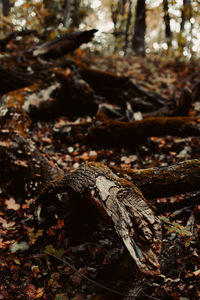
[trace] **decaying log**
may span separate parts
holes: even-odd
[[[135,148],[137,145],[146,141],[148,137],[170,135],[183,137],[188,136],[199,136],[200,132],[200,119],[193,117],[155,117],[129,122],[123,122],[109,118],[102,110],[96,116],[93,121],[82,125],[80,124],[71,124],[61,127],[56,134],[64,143],[73,143],[79,141],[91,144],[92,145],[102,145],[106,147],[121,146]]]
[[[23,195],[25,194],[30,197],[37,194],[46,186],[48,182],[53,180],[63,175],[63,171],[56,167],[51,161],[44,157],[40,151],[37,148],[35,144],[28,135],[28,128],[31,122],[29,118],[20,107],[17,107],[17,103],[13,102],[14,106],[5,105],[0,108],[0,167],[1,171],[0,184],[2,187],[10,192],[15,192],[16,195]]]
[[[10,91],[14,90],[19,89],[32,84],[33,83],[29,76],[28,78],[25,73],[19,71],[7,69],[7,68],[0,66],[0,76],[1,80],[0,87],[0,95],[2,95]]]
[[[134,169],[124,169],[114,168],[121,176],[134,183],[138,187],[139,187],[145,196],[149,199],[174,195],[187,192],[198,191],[200,186],[200,160],[196,159],[188,160],[172,165],[166,167],[142,169],[138,170]]]
[[[200,191],[197,191],[184,195],[184,197],[180,197],[179,201],[171,202],[157,202],[156,200],[156,204],[154,201],[154,205],[155,205],[157,210],[157,214],[160,215],[166,213],[172,212],[179,210],[185,210],[185,208],[193,207],[196,205],[198,206],[200,203]]]
[[[160,117],[169,116],[188,116],[191,106],[193,98],[192,97],[192,93],[189,89],[185,88],[184,88],[181,93],[180,97],[177,99],[175,99],[172,97],[171,101],[157,110],[155,110],[149,113],[144,115],[144,117],[155,117],[162,116]]]
[[[40,106],[41,110],[40,117],[46,115],[42,110],[54,111],[54,104],[59,102],[56,108],[57,114],[65,114],[72,115],[89,114],[95,115],[98,104],[107,102],[119,105],[124,114],[126,110],[127,102],[130,104],[134,112],[139,111],[146,113],[143,117],[154,116],[176,116],[187,115],[191,104],[191,91],[184,89],[179,99],[168,99],[156,93],[150,92],[137,84],[131,81],[128,77],[115,75],[111,73],[98,70],[94,70],[67,60],[61,67],[53,68],[51,63],[47,63],[43,65],[38,62],[37,64],[29,58],[27,59],[31,60],[30,69],[34,69],[34,75],[25,70],[7,70],[5,66],[0,68],[0,74],[2,74],[2,84],[0,88],[0,93],[4,94],[9,91],[18,89],[30,85],[43,79],[44,83],[40,83],[40,88],[48,94],[54,81],[54,85],[60,83],[60,86],[57,86],[57,92],[52,92],[53,96],[49,96],[49,100],[44,99],[45,104]],[[34,95],[30,90],[29,95],[33,102]],[[50,109],[46,109],[49,102]],[[36,104],[38,112],[39,107]],[[66,99],[71,98],[67,102]],[[42,100],[40,95],[39,99]]]
[[[155,276],[160,274],[160,267],[157,256],[161,250],[162,239],[160,222],[154,211],[154,207],[146,200],[136,185],[119,177],[104,165],[96,163],[89,163],[81,165],[76,171],[66,174],[51,162],[36,146],[29,136],[29,130],[30,120],[28,115],[33,116],[39,114],[45,114],[48,106],[52,111],[52,115],[58,109],[57,115],[71,111],[69,106],[62,102],[68,97],[73,105],[73,109],[85,109],[92,104],[93,114],[97,106],[95,92],[90,86],[90,80],[85,81],[78,77],[69,69],[64,72],[57,69],[54,74],[58,74],[56,79],[51,81],[46,90],[42,90],[43,85],[39,82],[20,91],[14,91],[1,98],[0,119],[1,130],[0,135],[0,167],[2,171],[0,183],[4,188],[21,195],[34,196],[48,194],[49,190],[55,193],[60,189],[70,196],[72,191],[82,200],[90,201],[115,230],[124,243],[131,256],[141,272],[147,275]],[[77,132],[76,139],[84,138],[91,143],[101,143],[114,146],[121,144],[129,146],[133,146],[149,137],[169,134],[184,135],[199,135],[199,120],[195,118],[184,117],[168,118],[149,118],[144,120],[127,123],[110,119],[101,110],[89,125],[84,127],[85,133]],[[196,176],[192,188],[196,187],[199,183],[199,161],[188,161],[171,168],[175,172],[180,174],[172,180],[176,180],[177,187],[181,189],[189,182],[192,170]],[[159,184],[169,183],[166,189],[174,183],[169,179],[170,167],[164,174],[160,171],[160,176],[156,177],[158,170],[151,173],[150,177],[154,178],[156,189]],[[144,177],[142,186],[148,195],[148,188],[151,189],[150,182]],[[163,105],[163,99],[157,99],[151,93],[151,102],[156,105]],[[182,176],[184,163],[186,167],[186,176]],[[137,182],[141,184],[141,176]],[[82,78],[86,79],[85,74]],[[47,98],[43,97],[45,93]]]
[[[93,115],[96,113],[98,106],[98,100],[90,86],[83,80],[79,78],[68,68],[65,72],[58,68],[43,82],[39,82],[21,89],[12,91],[3,96],[0,102],[1,105],[6,105],[19,103],[23,109],[32,119],[47,120],[63,115],[78,116],[82,114]]]
[[[200,101],[200,82],[197,82],[192,91],[193,101],[194,102]]]
[[[91,30],[90,30],[79,32],[80,31],[75,32],[71,32],[64,35],[60,37],[56,38],[49,42],[44,43],[34,49],[33,54],[34,56],[38,56],[43,58],[46,59],[53,59],[58,58],[70,52],[72,52],[76,49],[82,44],[87,43],[92,39],[94,35],[98,30],[94,29]]]
[[[0,171],[1,169],[0,184],[1,190],[7,192],[20,198],[27,197],[29,198],[38,196],[43,190],[47,189],[48,185],[58,181],[64,176],[64,172],[59,167],[55,165],[53,161],[41,152],[37,147],[29,135],[29,127],[31,124],[31,120],[21,107],[23,98],[19,97],[12,97],[0,107]]]
[[[113,120],[109,118],[101,111],[96,117],[92,125],[88,131],[88,137],[92,141],[100,144],[109,145],[124,145],[133,147],[139,143],[145,142],[147,138],[153,136],[162,136],[166,135],[181,136],[199,136],[200,130],[200,121],[198,118],[188,117],[159,117],[149,118],[142,120],[134,121],[126,123],[121,121]]]
[[[176,101],[174,98],[168,99],[162,96],[157,93],[148,91],[125,76],[118,76],[114,74],[108,72],[97,70],[92,69],[82,65],[80,68],[80,73],[83,78],[90,84],[97,94],[103,95],[109,102],[124,106],[127,101],[131,104],[133,111],[140,111],[148,116],[187,116],[192,102],[192,94],[190,90],[185,88],[182,92],[179,98]],[[104,87],[102,90],[102,86]]]
[[[155,276],[160,274],[160,267],[157,257],[161,250],[162,237],[161,236],[161,225],[159,220],[139,190],[134,185],[123,179],[122,180],[108,169],[105,165],[92,163],[83,165],[74,172],[64,176],[64,172],[50,162],[47,158],[42,155],[28,135],[28,130],[30,122],[29,118],[19,105],[21,105],[20,98],[10,101],[8,99],[0,109],[0,122],[1,126],[0,137],[0,166],[2,173],[0,184],[4,189],[19,195],[35,196],[41,192],[43,193],[50,188],[56,189],[60,186],[70,192],[71,190],[91,201],[110,224],[112,224],[119,236],[121,237],[131,256],[134,260],[140,271],[147,275]]]
[[[111,170],[101,163],[87,163],[82,165],[75,171],[69,174],[65,175],[65,177],[53,183],[53,188],[59,190],[59,188],[66,191],[72,190],[81,197],[87,198],[97,209],[108,223],[114,227],[117,233],[122,239],[127,249],[141,272],[147,275],[154,276],[159,275],[160,271],[160,267],[157,257],[161,250],[162,236],[160,220],[156,216],[150,203],[147,202],[138,188],[129,182],[116,176]]]
[[[97,94],[104,96],[110,103],[116,103],[114,104],[124,105],[128,100],[132,105],[134,111],[140,110],[144,111],[153,110],[157,107],[157,108],[167,104],[169,100],[166,98],[156,93],[147,91],[144,88],[130,80],[127,76],[118,76],[112,73],[99,70],[92,69],[80,64],[80,73],[84,80],[88,82]],[[143,103],[139,103],[138,97]]]
[[[0,39],[0,49],[1,51],[5,51],[6,50],[6,46],[7,46],[9,42],[15,39],[17,38],[15,37],[21,36],[21,37],[33,34],[37,36],[38,36],[38,34],[36,30],[30,30],[26,29],[21,31],[16,31],[12,32],[4,38],[2,39]]]

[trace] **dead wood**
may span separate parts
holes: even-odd
[[[3,105],[13,105],[18,102],[19,102],[24,111],[33,119],[38,120],[48,120],[57,117],[61,115],[74,116],[86,114],[87,115],[92,115],[96,113],[98,106],[98,99],[95,95],[93,90],[85,81],[78,77],[69,69],[65,72],[58,68],[52,70],[52,73],[43,82],[39,81],[32,85],[24,84],[26,87],[21,89],[12,91],[3,96],[0,102]]]
[[[197,158],[192,160],[188,160],[166,167],[154,168],[142,169],[138,170],[134,169],[122,169],[116,168],[115,170],[123,177],[132,182],[141,189],[144,195],[149,199],[170,196],[182,193],[190,192],[199,190],[200,182],[200,162]],[[188,204],[191,205],[192,201]]]
[[[57,138],[59,138],[67,144],[79,141],[91,144],[92,145],[102,145],[106,147],[121,146],[134,148],[138,146],[138,144],[143,143],[147,140],[148,137],[170,135],[183,137],[188,136],[199,136],[200,130],[199,123],[199,119],[194,117],[155,117],[129,122],[118,121],[110,118],[101,110],[96,116],[93,121],[83,125],[79,124],[69,124],[69,126],[64,126],[55,134]]]
[[[48,111],[50,116],[58,116],[59,114],[74,115],[81,115],[85,114],[94,115],[97,111],[98,103],[107,102],[118,105],[125,115],[127,104],[128,102],[134,112],[139,111],[143,112],[145,118],[151,116],[177,116],[188,115],[192,99],[190,90],[184,89],[179,99],[168,99],[156,93],[150,92],[139,85],[133,82],[127,77],[114,74],[107,72],[91,69],[81,65],[68,61],[64,63],[58,63],[61,67],[54,68],[51,62],[43,64],[35,62],[33,57],[25,55],[24,59],[30,63],[30,68],[35,71],[33,75],[26,70],[20,69],[12,70],[4,66],[0,68],[0,74],[2,78],[2,83],[0,87],[0,93],[4,94],[10,91],[22,88],[40,82],[38,89],[43,90],[46,95],[46,99],[42,102],[41,95],[39,97],[41,106],[37,105],[37,109],[38,119],[42,118],[42,116],[46,116],[45,110]],[[52,91],[53,97],[49,92],[52,84],[57,85],[56,93]],[[32,91],[29,91],[30,98],[37,96],[31,95]],[[50,96],[47,101],[47,94]]]
[[[73,191],[80,196],[84,196],[93,203],[96,208],[115,229],[117,233],[122,239],[127,249],[141,272],[148,275],[155,276],[160,274],[160,268],[157,257],[160,252],[162,240],[161,235],[161,224],[150,206],[146,201],[140,191],[132,184],[125,180],[119,178],[105,166],[101,164],[85,164],[73,173],[64,176],[64,172],[57,167],[40,152],[28,134],[28,129],[31,121],[21,107],[23,103],[20,98],[13,99],[8,97],[2,102],[5,104],[0,107],[0,122],[1,126],[0,139],[0,166],[2,174],[0,183],[3,189],[17,195],[26,195],[30,197],[37,195],[42,192],[43,198],[46,191],[50,189],[54,191],[65,188],[65,192]],[[43,204],[49,205],[43,201]]]
[[[184,88],[181,93],[180,97],[176,99],[175,100],[173,96],[170,101],[171,102],[167,103],[160,108],[151,112],[147,113],[149,114],[144,114],[144,117],[154,117],[163,116],[161,117],[168,116],[188,116],[191,105],[193,100],[192,93],[189,89],[185,88]]]
[[[139,121],[133,121],[128,123],[120,121],[110,119],[101,111],[97,116],[92,125],[89,129],[89,135],[91,140],[94,140],[96,136],[96,142],[106,145],[124,145],[133,147],[138,144],[144,142],[148,137],[155,136],[173,135],[176,136],[198,136],[200,131],[199,126],[199,119],[190,117],[159,117],[149,118]]]
[[[157,202],[153,204],[156,206],[157,212],[159,215],[162,214],[176,211],[181,210],[184,212],[186,207],[187,208],[194,207],[195,205],[199,205],[200,201],[200,191],[195,191],[197,192],[194,192],[184,195],[185,196],[178,201],[174,202],[165,202],[163,203]]]
[[[72,190],[82,198],[89,200],[103,217],[115,230],[124,243],[128,251],[141,272],[147,275],[154,276],[160,273],[159,268],[160,268],[157,257],[161,250],[161,245],[162,237],[160,220],[156,217],[151,204],[147,202],[137,187],[125,180],[120,178],[113,173],[105,165],[98,163],[88,163],[80,166],[77,170],[72,173],[68,174],[60,180],[53,182],[53,190],[64,190],[70,192]],[[43,205],[48,198],[48,189],[52,190],[52,186],[48,186],[47,191],[43,193],[42,197]]]
[[[192,91],[193,101],[194,102],[196,102],[200,100],[200,82],[197,82]]]
[[[60,37],[56,38],[49,42],[43,43],[43,44],[36,47],[33,52],[33,55],[41,57],[45,59],[53,59],[58,58],[70,52],[72,52],[79,47],[82,43],[87,43],[92,39],[94,35],[98,30],[94,29],[90,30],[88,30],[80,32],[79,31],[75,32],[71,32],[64,35]]]
[[[32,84],[33,82],[31,78],[26,76],[26,73],[24,73],[21,71],[12,70],[4,67],[0,66],[0,76],[1,80],[0,89],[0,95],[2,95],[10,91],[14,90],[19,89]]]
[[[105,97],[109,102],[121,105],[125,105],[126,101],[129,101],[133,107],[133,110],[137,111],[138,109],[143,111],[143,109],[155,109],[156,107],[160,107],[168,103],[168,99],[156,93],[147,91],[144,88],[130,80],[127,76],[119,76],[112,73],[99,70],[92,69],[87,67],[83,65],[80,65],[80,73],[84,80],[86,80],[96,92],[96,93],[101,95]],[[141,99],[141,103],[139,103],[138,98]]]
[[[0,135],[0,166],[2,174],[0,183],[4,189],[20,195],[26,195],[30,197],[40,194],[36,202],[48,206],[47,195],[52,194],[53,205],[58,207],[57,199],[63,204],[64,215],[73,214],[68,204],[71,194],[76,195],[78,201],[88,200],[96,209],[115,230],[124,243],[127,249],[140,271],[147,275],[155,276],[160,274],[160,267],[157,256],[160,252],[162,240],[161,233],[161,225],[152,205],[146,200],[138,188],[129,181],[120,178],[104,165],[92,163],[84,164],[72,173],[66,174],[61,170],[39,150],[29,135],[30,120],[27,114],[36,119],[46,119],[63,114],[84,113],[88,113],[88,106],[91,114],[95,114],[98,98],[95,93],[98,89],[98,85],[91,88],[92,84],[91,79],[85,78],[93,73],[90,70],[82,75],[84,80],[69,69],[64,71],[56,69],[53,76],[43,83],[38,82],[31,86],[4,95],[1,100],[0,117],[1,130]],[[199,126],[198,119],[186,117],[162,118],[150,118],[140,121],[135,121],[127,123],[110,119],[101,110],[92,122],[79,128],[73,138],[78,141],[82,139],[91,143],[111,145],[120,145],[134,146],[150,136],[157,136],[169,134],[184,135],[199,135]],[[186,170],[185,177],[179,176],[176,183],[180,189],[188,183],[192,169],[195,175],[194,184],[189,188],[194,189],[199,184],[198,161],[185,162]],[[135,91],[146,100],[145,96],[154,105],[162,105],[164,100],[160,98],[156,99],[155,94],[147,94],[136,87]],[[164,183],[171,176],[166,172],[156,179],[156,172],[150,175],[155,177],[155,186]],[[149,178],[141,185],[147,195],[151,188]],[[179,168],[170,168],[176,173],[184,172],[179,164]],[[120,83],[125,82],[124,87],[127,87],[127,78],[117,78]],[[102,74],[97,72],[97,82],[102,83]],[[110,75],[110,88],[116,79]],[[135,88],[129,81],[128,88]],[[138,176],[138,187],[142,179]],[[174,183],[170,181],[166,189]],[[51,111],[48,116],[47,109]],[[85,204],[86,210],[89,205]],[[115,90],[115,95],[119,92]]]
[[[4,38],[0,40],[0,47],[1,51],[5,51],[7,46],[10,41],[14,40],[19,36],[23,37],[28,35],[35,34],[33,35],[38,36],[38,34],[36,30],[30,30],[26,29],[21,31],[16,31],[12,32],[9,34]]]
[[[35,144],[28,135],[28,128],[30,124],[30,119],[22,109],[18,107],[14,101],[13,106],[9,105],[0,106],[0,124],[1,128],[0,135],[0,166],[1,172],[0,183],[2,188],[18,195],[23,195],[25,194],[30,197],[37,194],[46,186],[48,182],[54,180],[58,176],[62,176],[63,172],[58,168],[49,160],[43,156],[41,152],[37,148]]]

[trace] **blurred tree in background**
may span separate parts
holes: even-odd
[[[137,0],[136,11],[135,15],[134,30],[132,44],[132,48],[135,54],[138,55],[145,56],[145,41],[146,23],[146,5],[145,0]]]
[[[164,54],[176,57],[184,57],[189,58],[200,55],[200,0],[139,0],[75,0],[32,0],[28,1],[20,0],[1,0],[2,10],[2,14],[0,17],[0,37],[2,38],[12,31],[26,29],[33,29],[46,39],[51,39],[71,30],[97,28],[99,31],[96,38],[95,50],[99,50],[109,54],[115,52],[121,55],[143,55],[151,53],[156,54]],[[8,16],[9,6],[10,8],[9,16]]]

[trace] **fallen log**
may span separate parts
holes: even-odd
[[[36,82],[36,83],[17,90],[11,91],[3,96],[0,101],[0,105],[20,105],[27,114],[34,120],[47,120],[55,118],[61,115],[74,116],[78,116],[82,114],[93,115],[96,113],[98,106],[98,100],[90,86],[83,80],[79,78],[69,69],[64,71],[56,67],[51,75],[50,75],[42,82]]]
[[[87,43],[93,38],[94,34],[99,30],[94,29],[90,30],[73,32],[68,33],[60,37],[55,38],[51,41],[44,43],[38,46],[34,49],[33,54],[34,56],[43,58],[44,59],[55,59],[60,57],[70,52],[72,52],[84,43]]]
[[[144,117],[155,117],[162,116],[160,117],[168,116],[172,116],[170,117],[177,116],[188,116],[192,103],[193,100],[192,93],[189,89],[185,88],[184,88],[181,93],[180,97],[176,99],[175,99],[172,97],[170,102],[168,103],[167,103],[160,108],[151,112],[147,113],[149,114],[144,114]]]
[[[200,121],[198,118],[186,117],[154,117],[136,121],[128,122],[128,123],[108,118],[101,110],[97,115],[92,125],[88,130],[88,138],[92,141],[105,145],[124,145],[133,147],[138,144],[144,142],[148,137],[157,136],[173,135],[174,136],[192,136],[199,135],[200,131],[199,122]]]
[[[9,92],[10,91],[19,89],[27,86],[33,84],[33,82],[31,78],[26,76],[26,74],[21,71],[15,70],[11,70],[2,66],[0,66],[0,74],[1,80],[0,91],[0,95],[2,95]]]
[[[160,95],[146,90],[138,84],[131,81],[128,77],[120,76],[107,72],[92,69],[78,65],[71,61],[65,61],[63,64],[59,62],[57,68],[52,68],[52,63],[48,62],[44,65],[41,63],[37,63],[26,53],[24,57],[30,65],[29,70],[25,69],[20,69],[11,70],[6,67],[6,63],[0,68],[0,72],[2,79],[2,84],[0,88],[0,93],[4,94],[10,91],[26,87],[42,80],[47,82],[47,77],[52,83],[52,79],[57,82],[62,82],[67,85],[66,89],[60,86],[60,91],[58,94],[54,94],[54,100],[57,102],[60,95],[65,96],[72,92],[67,84],[71,77],[71,83],[72,89],[77,88],[73,91],[75,100],[79,90],[79,97],[81,97],[81,102],[87,104],[81,108],[87,113],[85,107],[87,106],[89,110],[88,99],[92,90],[94,96],[98,99],[97,103],[107,102],[119,105],[123,112],[123,114],[126,110],[127,101],[130,104],[134,112],[140,111],[143,113],[149,113],[146,115],[158,116],[162,114],[167,115],[182,115],[188,113],[188,107],[190,107],[190,97],[181,97],[176,101],[173,99],[168,99]],[[96,114],[97,108],[92,110],[94,115]],[[85,83],[85,87],[83,90],[83,81]],[[44,83],[41,88],[44,90]],[[46,83],[46,89],[49,87]],[[76,108],[80,106],[77,104]],[[29,96],[31,97],[31,91]]]
[[[36,30],[32,30],[24,29],[26,30],[18,31],[14,31],[7,35],[5,38],[1,39],[0,40],[0,50],[2,51],[6,51],[6,48],[10,41],[12,41],[18,37],[21,36],[21,37],[33,34],[33,35],[38,36],[38,34]]]
[[[109,118],[103,111],[99,111],[93,121],[83,124],[71,124],[63,126],[55,133],[55,137],[60,138],[64,142],[68,144],[78,142],[82,142],[94,145],[108,147],[120,146],[134,148],[140,144],[146,142],[148,137],[156,136],[156,137],[168,135],[178,136],[182,137],[189,136],[199,136],[200,132],[200,119],[193,117],[155,117],[129,122],[120,121]]]
[[[172,165],[166,167],[142,169],[138,170],[134,169],[126,169],[115,168],[115,171],[123,177],[132,182],[141,189],[143,193],[148,199],[171,196],[182,193],[190,192],[199,190],[200,182],[200,162],[197,158],[192,160],[188,160]]]
[[[65,191],[69,196],[63,197],[65,202],[70,200],[70,195],[71,191],[86,199],[92,202],[97,209],[103,216],[114,228],[123,241],[128,251],[141,272],[147,275],[155,276],[160,274],[160,267],[157,257],[161,250],[162,237],[161,236],[161,224],[150,206],[136,186],[123,179],[122,180],[113,173],[105,166],[101,164],[86,164],[81,166],[75,172],[64,175],[64,172],[54,165],[48,158],[43,156],[29,136],[28,131],[30,123],[30,119],[21,108],[21,99],[15,98],[14,100],[6,101],[0,109],[0,122],[1,126],[0,137],[0,166],[2,173],[0,183],[3,189],[16,195],[32,197],[41,194],[38,200],[39,205],[41,198],[46,199],[44,196],[50,189],[54,194],[60,190]],[[44,206],[49,204],[43,201]],[[66,207],[66,202],[62,205]],[[57,206],[56,200],[54,205]]]
[[[140,271],[145,274],[151,276],[155,276],[160,274],[160,266],[157,257],[161,250],[162,236],[161,225],[160,221],[155,215],[153,206],[147,202],[137,187],[125,180],[118,177],[104,165],[100,163],[87,163],[81,165],[77,170],[71,173],[67,174],[62,178],[56,182],[54,181],[52,186],[48,186],[47,190],[43,192],[39,198],[38,203],[42,203],[42,207],[46,205],[50,194],[61,191],[69,192],[69,197],[72,192],[79,196],[80,200],[87,199],[97,210],[103,217],[109,225],[113,227],[119,236],[123,241],[129,253],[135,262]],[[46,215],[43,213],[43,217]]]
[[[125,105],[126,101],[128,101],[132,104],[134,112],[138,110],[138,106],[145,109],[148,110],[155,109],[156,107],[160,107],[167,104],[169,101],[168,99],[156,93],[147,91],[142,87],[136,83],[130,80],[129,77],[123,76],[119,76],[112,73],[99,70],[91,69],[86,66],[81,64],[79,65],[80,69],[80,74],[91,86],[95,90],[97,94],[104,96],[109,102],[121,105]],[[145,102],[143,108],[142,103],[138,103],[138,98]]]
[[[16,107],[2,106],[0,109],[0,124],[1,128],[0,133],[0,167],[1,171],[0,184],[3,190],[6,190],[11,193],[13,192],[17,195],[27,195],[28,197],[35,196],[46,186],[48,182],[53,180],[63,175],[63,171],[57,167],[40,152],[34,142],[30,138],[28,134],[28,128],[30,124],[30,119],[23,111],[23,110]]]

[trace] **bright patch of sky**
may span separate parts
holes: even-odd
[[[25,1],[23,0],[18,0],[16,1],[15,2],[15,6],[18,7],[25,3]]]
[[[96,1],[92,1],[91,6],[90,4],[91,8],[95,9],[100,7],[102,3],[101,2],[100,0],[94,0]]]
[[[99,30],[99,33],[97,33],[97,36],[100,32],[107,31],[105,32],[112,31],[113,29],[113,23],[111,19],[111,15],[109,10],[109,6],[107,6],[103,5],[101,0],[92,0],[91,2],[90,0],[90,5],[97,17],[94,21],[95,25],[92,25],[97,29]]]
[[[151,0],[147,0],[146,3],[146,4],[151,6],[152,8],[156,7],[162,3],[162,0],[157,0],[153,1]]]

